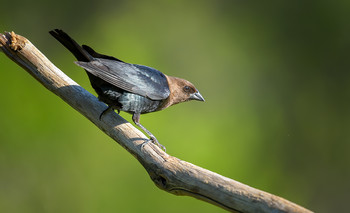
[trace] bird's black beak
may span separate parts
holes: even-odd
[[[191,94],[189,100],[192,100],[205,101],[205,100],[199,92],[198,90],[196,93]]]

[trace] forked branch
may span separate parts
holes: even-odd
[[[147,171],[154,182],[159,188],[176,195],[187,195],[213,204],[232,212],[296,212],[301,213],[312,212],[304,208],[282,198],[256,189],[179,159],[169,155],[153,144],[147,142],[147,138],[137,129],[121,117],[115,113],[109,113],[103,116],[102,120],[99,120],[99,115],[107,107],[94,96],[80,86],[66,75],[54,65],[30,42],[25,38],[12,32],[8,33],[0,34],[0,49],[11,59],[22,67],[49,90],[58,96],[88,119],[137,158]]]

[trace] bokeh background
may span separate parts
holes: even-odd
[[[169,154],[198,165],[259,189],[281,196],[317,212],[346,212],[349,199],[350,183],[350,54],[350,1],[276,1],[222,0],[134,1],[40,0],[32,1],[20,0],[13,2],[1,0],[0,31],[13,31],[28,38],[54,63],[79,84],[95,94],[84,71],[75,65],[73,56],[48,34],[49,30],[56,28],[64,29],[80,43],[89,45],[100,52],[118,57],[128,62],[152,66],[167,74],[188,79],[194,83],[205,98],[206,102],[191,102],[178,105],[161,112],[141,116],[142,122],[167,148]],[[23,70],[4,55],[0,53],[0,113],[0,212],[107,212],[225,212],[221,209],[189,197],[178,197],[162,191],[155,187],[143,168],[134,158],[81,115],[44,88]],[[120,113],[125,118],[130,120],[130,114]]]

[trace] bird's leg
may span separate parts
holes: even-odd
[[[101,120],[103,115],[108,112],[111,111],[113,111],[113,108],[109,106],[107,107],[109,108],[105,109],[101,114],[100,113],[99,120]],[[118,109],[118,113],[119,115],[119,111]]]
[[[143,126],[140,123],[140,113],[134,113],[132,117],[133,122],[139,127],[147,134],[149,135],[151,141],[156,145],[165,151],[166,151],[166,150],[165,146],[164,146],[158,142],[158,141],[154,135]]]

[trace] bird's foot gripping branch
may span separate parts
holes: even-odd
[[[106,113],[101,121],[99,118],[100,113],[107,107],[94,96],[81,87],[67,76],[47,59],[40,51],[25,38],[14,33],[5,33],[0,35],[0,49],[11,59],[17,63],[49,90],[61,98],[68,104],[87,118],[108,135],[131,153],[142,164],[149,174],[151,178],[158,187],[170,193],[177,195],[184,195],[191,196],[218,206],[232,212],[296,212],[305,213],[310,211],[280,197],[261,191],[192,164],[178,159],[167,154],[152,143],[145,143],[148,139],[137,129],[115,113]]]

